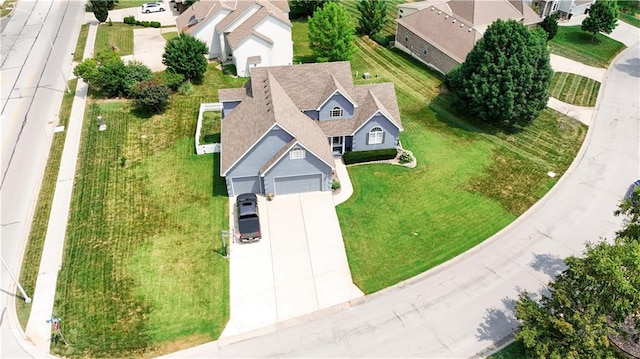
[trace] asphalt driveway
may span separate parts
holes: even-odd
[[[262,234],[262,239],[258,242],[248,244],[232,243],[230,247],[230,320],[221,337],[227,337],[270,326],[363,296],[362,292],[353,284],[338,220],[335,210],[332,194],[328,192],[314,192],[301,194],[276,196],[271,202],[259,196],[259,206]],[[235,222],[235,206],[232,204],[230,217]]]

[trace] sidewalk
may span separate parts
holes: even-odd
[[[52,324],[47,322],[52,316],[58,275],[62,262],[65,237],[70,206],[82,129],[88,86],[85,82],[79,79],[67,128],[67,134],[62,155],[46,236],[34,293],[31,312],[25,333],[37,348],[45,353],[49,353],[52,330]],[[84,54],[84,58],[92,57],[94,44],[97,31],[97,22],[92,21],[89,30]]]
[[[339,181],[341,186],[339,192],[334,194],[333,198],[335,206],[337,206],[345,201],[350,198],[353,192],[353,189],[347,169],[342,159],[336,159],[334,161],[336,168],[335,170]]]

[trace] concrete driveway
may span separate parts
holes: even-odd
[[[163,71],[166,67],[162,62],[162,57],[165,49],[166,41],[162,35],[164,33],[177,31],[175,27],[173,28],[152,28],[134,29],[134,55],[122,56],[122,59],[125,63],[132,60],[140,62],[148,66],[152,71],[156,72]]]
[[[232,243],[230,247],[230,320],[222,335],[223,338],[266,327],[272,327],[278,323],[343,303],[362,296],[362,292],[353,284],[338,220],[331,192],[315,192],[302,194],[277,196],[271,201],[259,196],[259,209],[262,233],[262,239],[258,242],[248,244]],[[230,218],[235,219],[235,205],[231,204]]]

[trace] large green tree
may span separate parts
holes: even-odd
[[[537,301],[532,299],[529,293],[523,292],[516,304],[516,316],[522,323],[521,330],[516,336],[534,358],[617,358],[616,352],[612,348],[610,339],[640,347],[640,339],[628,333],[640,333],[640,241],[637,235],[637,221],[640,210],[640,203],[627,198],[614,214],[619,215],[630,216],[632,220],[626,223],[613,243],[603,242],[588,245],[583,257],[570,257],[566,259],[566,268],[549,286],[549,294]],[[636,230],[626,231],[632,226]],[[640,189],[635,193],[640,197]]]
[[[349,60],[355,51],[355,28],[353,19],[346,9],[339,4],[334,2],[329,2],[322,7],[317,9],[312,17],[309,21],[309,26],[308,35],[311,48],[318,61],[336,61]]]
[[[360,12],[359,25],[358,31],[362,34],[372,36],[380,32],[387,22],[387,4],[386,0],[360,0],[357,4],[357,8]]]
[[[292,19],[305,18],[313,14],[317,8],[321,8],[326,3],[335,0],[289,0],[290,10],[290,18]]]
[[[185,80],[189,80],[200,81],[207,69],[207,61],[204,56],[209,51],[205,43],[188,34],[182,33],[178,36],[173,38],[167,42],[163,56],[163,63],[167,66],[168,70],[184,76]]]
[[[590,8],[588,17],[583,20],[582,25],[582,30],[592,33],[592,40],[594,39],[597,33],[602,32],[610,34],[617,25],[617,10],[618,12],[617,3],[613,0],[597,0]]]
[[[106,0],[90,0],[91,5],[94,15],[98,21],[102,23],[106,21],[108,17],[109,6],[109,2]]]
[[[487,122],[508,126],[525,125],[537,117],[540,111],[545,108],[548,100],[548,89],[553,73],[550,64],[549,53],[546,46],[546,33],[540,29],[529,30],[519,22],[512,20],[506,21],[498,20],[488,27],[484,35],[467,56],[465,62],[450,72],[447,78],[447,84],[454,94],[457,104],[468,111],[471,115]]]

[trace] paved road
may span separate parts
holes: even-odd
[[[252,339],[232,343],[227,339],[173,354],[167,357],[404,357],[467,358],[484,353],[490,348],[503,342],[517,326],[513,311],[514,301],[521,289],[540,294],[551,278],[563,269],[563,257],[582,253],[585,241],[596,241],[603,237],[611,238],[622,222],[612,215],[628,185],[640,175],[639,163],[640,137],[640,44],[636,44],[616,59],[606,74],[598,104],[597,116],[577,160],[549,194],[513,224],[476,248],[445,264],[406,282],[355,302],[350,308],[337,308],[335,313],[317,318],[299,319],[271,333],[264,333]]]
[[[71,72],[71,54],[75,49],[80,24],[84,15],[81,1],[20,1],[10,19],[4,21],[1,39],[1,62],[2,76],[0,108],[2,112],[1,126],[2,156],[2,183],[0,187],[2,228],[2,256],[17,276],[21,260],[54,128],[58,120],[58,112],[66,81]],[[22,338],[22,333],[15,334],[11,331],[18,329],[14,311],[4,309],[13,305],[15,288],[6,270],[2,268],[0,299],[2,314],[0,332],[2,345],[0,356],[5,358],[26,356],[15,337]],[[48,38],[49,35],[62,67],[58,66]]]

